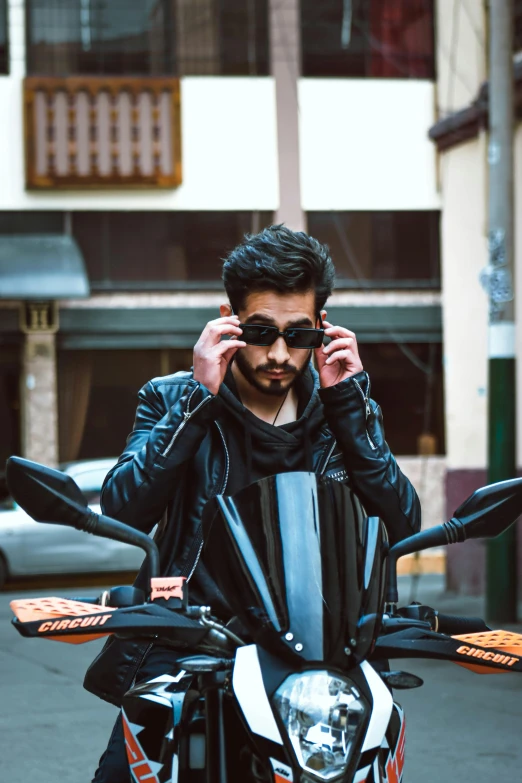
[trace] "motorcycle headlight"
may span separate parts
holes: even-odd
[[[282,719],[299,762],[303,769],[326,781],[345,773],[357,737],[370,707],[350,680],[325,671],[311,671],[290,675],[277,690],[273,698],[274,704]]]

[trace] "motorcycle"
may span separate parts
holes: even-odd
[[[522,511],[522,478],[501,482],[478,490],[459,507],[450,521],[389,547],[385,528],[379,518],[366,516],[354,493],[344,484],[309,473],[287,473],[260,480],[233,496],[217,496],[206,505],[202,525],[205,562],[235,617],[226,623],[214,615],[211,607],[189,605],[189,578],[159,576],[159,554],[153,539],[117,521],[91,512],[72,477],[15,456],[7,463],[7,483],[14,498],[35,521],[65,525],[141,547],[145,551],[150,585],[145,591],[129,586],[115,587],[95,599],[43,598],[11,601],[14,628],[25,637],[80,643],[112,634],[171,647],[178,658],[175,670],[133,686],[124,696],[121,712],[131,779],[137,783],[232,783],[243,779],[257,783],[398,783],[402,780],[405,754],[405,716],[392,691],[423,685],[422,679],[405,671],[391,671],[387,662],[396,658],[430,658],[451,661],[481,673],[522,671],[522,635],[490,630],[481,619],[444,616],[418,603],[398,609],[397,561],[403,555],[472,538],[497,536],[515,522]]]

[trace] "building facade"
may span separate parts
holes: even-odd
[[[337,270],[337,285],[328,318],[357,332],[364,364],[372,376],[373,394],[383,408],[388,439],[423,496],[427,524],[440,521],[443,510],[442,483],[445,463],[440,246],[441,198],[436,148],[426,134],[437,119],[437,74],[444,74],[436,56],[435,29],[445,18],[431,0],[320,0],[29,0],[0,0],[0,461],[15,452],[46,463],[118,455],[132,424],[138,388],[151,377],[190,367],[193,343],[223,300],[219,261],[244,235],[277,221],[308,232],[330,245]]]
[[[480,282],[481,274],[488,264],[488,15],[494,4],[484,2],[465,5],[452,1],[446,13],[438,12],[437,67],[438,122],[430,129],[430,136],[437,150],[437,166],[442,208],[441,233],[442,284],[447,472],[446,484],[447,516],[474,490],[487,483],[488,391],[488,297]],[[515,79],[515,170],[515,303],[522,291],[522,278],[518,273],[522,263],[522,224],[520,207],[522,172],[522,2],[514,1],[513,63]],[[485,574],[485,547],[481,541],[448,548],[447,579],[450,588],[469,593],[483,593]],[[517,361],[517,408],[522,404],[522,367]],[[516,356],[521,356],[522,330],[520,319],[516,316]],[[522,432],[519,426],[517,436],[517,464],[522,466]],[[522,570],[522,528],[519,535],[519,562]]]

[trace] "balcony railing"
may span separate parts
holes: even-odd
[[[25,102],[26,186],[31,189],[68,188],[72,189],[134,187],[172,188],[181,184],[181,137],[179,80],[175,78],[133,77],[122,78],[110,77],[28,77],[24,83]]]

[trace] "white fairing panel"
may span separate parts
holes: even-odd
[[[253,733],[282,745],[282,739],[264,686],[256,644],[238,648],[236,655],[232,682],[234,692],[248,725]]]
[[[163,688],[158,688],[155,694],[144,694],[140,696],[140,698],[161,704],[170,707],[172,700],[170,693],[166,689],[170,684],[179,682],[185,675],[185,671],[181,670],[176,676],[165,674],[147,681],[147,685],[154,684],[163,684]]]
[[[370,769],[370,765],[356,771],[353,783],[365,783],[367,779]]]
[[[393,701],[391,693],[383,682],[381,678],[369,663],[365,661],[360,667],[366,679],[372,694],[373,704],[370,721],[363,745],[362,752],[380,747],[382,743],[391,717],[393,706]]]

